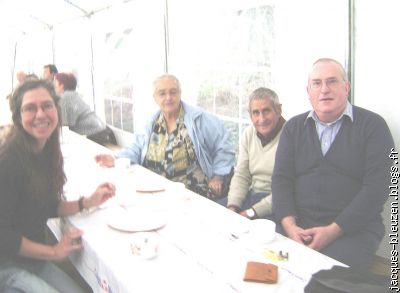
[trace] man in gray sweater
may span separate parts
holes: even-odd
[[[282,106],[279,101],[278,95],[271,89],[261,87],[252,92],[249,98],[249,113],[252,123],[243,132],[239,146],[239,153],[233,177],[229,189],[227,207],[231,210],[251,219],[271,217],[272,211],[271,178],[274,165],[276,149],[278,145],[279,139],[285,120],[282,116]]]
[[[394,149],[394,143],[389,129],[383,118],[372,112],[352,105],[347,101],[350,85],[343,67],[337,60],[325,58],[315,61],[309,74],[307,90],[313,110],[294,117],[285,124],[277,150],[274,170],[272,178],[273,209],[280,231],[292,239],[342,262],[352,267],[367,268],[375,253],[385,232],[381,216],[383,206],[388,197],[388,189],[392,162],[389,156]]]

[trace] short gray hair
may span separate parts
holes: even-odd
[[[166,73],[156,78],[153,82],[153,94],[155,94],[156,89],[157,85],[160,80],[169,79],[174,80],[178,88],[179,92],[181,92],[181,86],[179,81],[175,75],[170,74]]]
[[[276,111],[280,105],[279,97],[278,96],[275,91],[272,90],[268,88],[262,87],[260,87],[253,91],[250,95],[249,99],[248,110],[251,111],[251,105],[252,101],[257,100],[268,99],[272,102],[274,110]]]
[[[318,58],[312,65],[312,67],[310,71],[309,76],[313,70],[314,66],[319,63],[334,63],[339,66],[340,74],[341,75],[344,81],[348,81],[348,77],[346,73],[346,71],[341,63],[334,59],[330,58]]]

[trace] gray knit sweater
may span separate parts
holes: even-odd
[[[106,128],[106,124],[96,115],[79,95],[77,91],[65,91],[61,96],[59,104],[61,108],[62,116],[62,122],[63,126],[69,126],[70,129],[82,135],[91,135],[100,132]]]

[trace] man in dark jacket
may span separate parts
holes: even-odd
[[[311,111],[294,117],[287,122],[283,130],[276,155],[275,166],[272,178],[273,210],[282,232],[292,239],[353,267],[367,268],[375,253],[385,232],[381,214],[384,204],[388,197],[389,176],[392,162],[389,156],[394,149],[394,143],[389,129],[383,118],[373,112],[351,105],[348,101],[350,86],[343,66],[335,60],[324,58],[316,61],[310,71],[307,89],[312,107]]]

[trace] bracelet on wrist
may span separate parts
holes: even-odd
[[[83,202],[84,198],[85,197],[81,196],[78,201],[79,211],[80,212],[82,212],[85,208]]]

